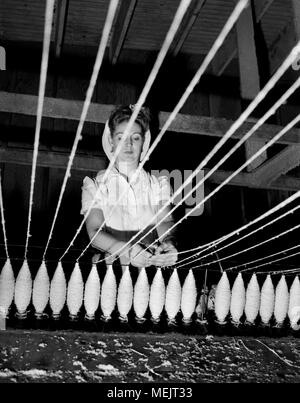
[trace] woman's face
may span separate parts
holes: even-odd
[[[139,124],[134,123],[130,130],[129,135],[125,141],[118,156],[118,160],[124,162],[139,163],[143,145],[144,139],[142,134],[142,130]],[[129,121],[124,121],[116,126],[114,133],[113,133],[111,141],[113,152],[115,152],[118,146],[118,145],[122,138],[126,127]]]

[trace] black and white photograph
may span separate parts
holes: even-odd
[[[202,384],[300,384],[300,0],[0,0],[0,384],[96,384],[99,400],[151,401],[162,400],[190,401],[199,397]]]

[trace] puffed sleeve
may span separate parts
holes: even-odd
[[[158,176],[159,190],[158,199],[160,203],[164,203],[168,202],[170,198],[171,198],[173,193],[172,190],[170,183],[170,182],[167,176],[160,176],[159,178]]]
[[[96,200],[92,208],[97,208],[102,209],[105,205],[105,193],[104,184],[100,184],[95,180],[92,179],[88,177],[85,177],[83,181],[82,192],[82,207],[80,213],[81,214],[85,214],[93,202],[93,201],[96,195]]]

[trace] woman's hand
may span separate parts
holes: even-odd
[[[123,247],[125,244],[125,242],[116,242],[110,250],[110,251],[105,253],[105,260],[107,264],[113,264],[113,262],[119,258],[120,264],[123,266],[128,266],[130,263],[130,246]]]
[[[140,268],[151,266],[152,264],[151,260],[152,254],[142,248],[140,245],[136,244],[131,250],[130,252],[131,260],[130,258],[130,263],[134,266]]]
[[[170,266],[175,264],[177,260],[178,256],[178,254],[177,250],[174,245],[170,242],[163,242],[156,248],[155,253],[151,258],[151,264],[162,267],[166,266]]]

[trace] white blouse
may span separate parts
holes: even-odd
[[[95,202],[92,208],[97,208],[102,210],[106,224],[108,227],[123,231],[135,231],[145,228],[149,225],[155,225],[155,221],[151,221],[163,202],[164,205],[170,199],[172,192],[169,180],[166,176],[157,177],[148,173],[142,169],[136,180],[130,184],[124,176],[118,172],[117,168],[113,168],[104,183],[103,178],[105,170],[99,172],[94,180],[86,176],[83,181],[82,192],[82,205],[81,214],[85,214],[95,198]],[[117,200],[124,194],[120,201]]]

